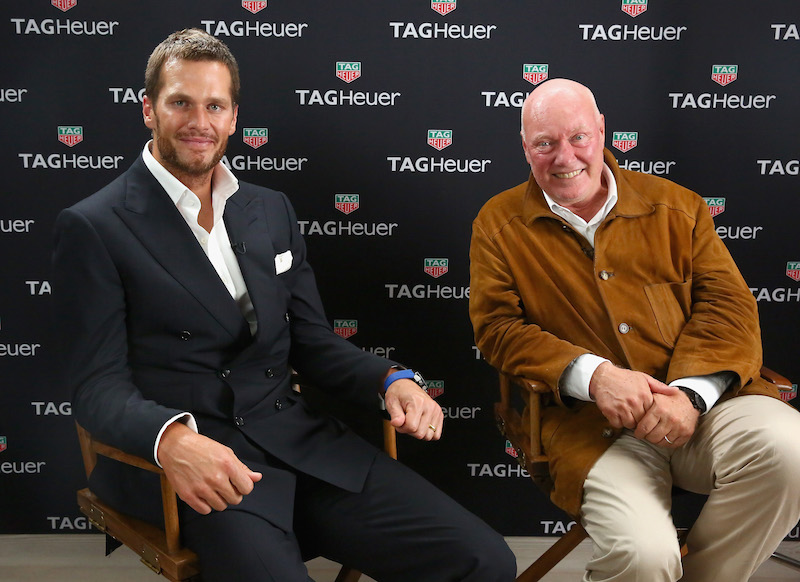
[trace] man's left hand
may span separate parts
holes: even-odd
[[[399,433],[409,434],[420,440],[438,440],[441,436],[444,417],[441,407],[412,380],[403,378],[395,381],[389,386],[385,394],[385,400],[386,408],[391,417],[391,423]]]
[[[677,448],[683,445],[690,439],[694,432],[700,415],[699,411],[693,407],[686,394],[676,389],[665,393],[653,392],[654,402],[644,416],[638,423],[634,432],[635,438],[644,439],[658,446],[669,448]]]

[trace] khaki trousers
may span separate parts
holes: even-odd
[[[627,430],[597,462],[586,478],[581,520],[594,544],[593,556],[587,565],[583,581],[646,582],[745,582],[800,519],[800,413],[779,400],[764,396],[750,395],[733,398],[717,405],[701,419],[691,440],[677,450],[662,448],[637,439]],[[673,484],[683,489],[709,496],[687,540],[688,554],[682,564],[675,530],[671,517],[671,491]]]

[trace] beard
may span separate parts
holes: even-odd
[[[225,154],[228,140],[228,136],[224,135],[217,140],[217,147],[214,151],[212,157],[206,161],[203,159],[191,160],[183,159],[171,141],[160,132],[160,125],[156,117],[156,127],[154,133],[154,139],[159,152],[164,163],[170,167],[177,174],[181,174],[195,177],[204,175],[213,170]],[[180,134],[174,137],[179,138]]]

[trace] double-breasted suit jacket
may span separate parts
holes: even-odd
[[[57,321],[65,365],[65,379],[73,395],[73,408],[76,419],[100,440],[154,461],[154,443],[165,422],[183,412],[193,413],[201,433],[231,447],[252,470],[264,472],[264,477],[238,508],[257,512],[285,530],[291,529],[294,478],[286,465],[352,491],[359,491],[377,451],[336,422],[313,412],[290,386],[291,367],[322,389],[362,406],[376,409],[382,378],[393,362],[368,354],[336,335],[327,322],[292,207],[283,194],[244,182],[227,202],[223,220],[234,249],[258,319],[255,335],[179,212],[139,156],[129,170],[100,191],[63,211],[57,218],[53,276]],[[148,519],[156,519],[158,496],[151,494],[155,485],[150,474],[102,458],[91,478],[92,487],[109,502]]]

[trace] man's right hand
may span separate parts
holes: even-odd
[[[213,510],[222,511],[230,505],[238,505],[245,495],[252,491],[255,483],[261,480],[262,474],[251,470],[241,462],[231,449],[209,438],[199,434],[180,422],[174,422],[163,432],[158,449],[158,459],[168,479],[179,497],[197,512],[204,515],[209,514]]]
[[[589,385],[589,392],[600,410],[613,427],[634,429],[653,403],[653,392],[671,394],[675,389],[669,387],[646,374],[617,367],[609,362],[605,362],[596,368]]]

